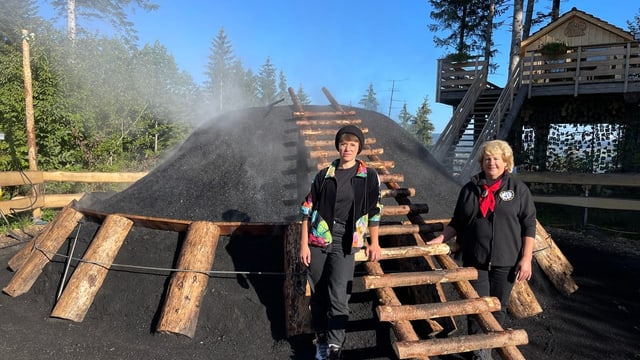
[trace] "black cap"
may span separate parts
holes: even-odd
[[[335,146],[338,151],[339,149],[339,142],[341,137],[345,134],[351,134],[357,137],[360,144],[358,150],[358,154],[361,152],[364,145],[364,135],[362,131],[356,126],[352,125],[346,125],[339,130],[336,134],[335,141]]]

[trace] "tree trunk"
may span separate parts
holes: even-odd
[[[570,295],[578,289],[577,285],[571,277],[573,268],[568,260],[560,250],[541,224],[537,221],[534,251],[534,256],[538,264],[554,285],[560,292],[566,295]]]
[[[527,4],[525,18],[523,28],[522,37],[523,39],[527,39],[530,35],[531,27],[532,27],[533,15],[535,0],[527,0]]]
[[[513,24],[512,25],[511,49],[510,54],[509,79],[511,79],[517,65],[520,59],[520,52],[522,37],[522,28],[523,8],[523,4],[524,0],[514,0]]]
[[[76,0],[67,0],[67,36],[70,41],[75,42],[77,30],[76,21]]]

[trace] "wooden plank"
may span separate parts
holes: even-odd
[[[386,248],[381,248],[381,260],[399,259],[404,258],[428,256],[439,254],[449,254],[451,251],[447,244],[431,244],[427,245],[406,246]],[[365,254],[365,250],[361,248],[355,255],[355,261],[367,261],[368,259]]]
[[[327,147],[335,150],[335,141],[334,139],[326,140],[315,140],[307,139],[304,141],[304,145],[309,148],[317,148],[315,147],[323,148]],[[372,145],[376,143],[376,138],[370,137],[366,137],[365,140],[365,145]],[[335,131],[334,134],[335,136]]]
[[[78,182],[83,182],[94,183],[98,182],[119,183],[132,183],[137,181],[148,174],[148,172],[134,172],[128,173],[120,172],[116,173],[98,172],[69,172],[56,171],[52,172],[44,172],[43,177],[44,181],[55,181]]]
[[[0,175],[0,186],[11,186],[24,185],[41,184],[44,182],[43,173],[42,171],[7,171],[3,172],[1,177]]]
[[[588,208],[613,209],[614,210],[627,210],[640,211],[640,200],[625,199],[611,198],[591,197],[565,196],[534,195],[533,198],[534,202],[564,205]]]
[[[387,205],[383,207],[381,214],[383,216],[395,216],[413,214],[424,214],[428,213],[429,209],[428,204],[411,204],[409,205]]]
[[[355,125],[359,125],[362,123],[362,119],[337,119],[317,120],[313,120],[304,119],[300,120],[296,120],[296,126],[334,126]]]

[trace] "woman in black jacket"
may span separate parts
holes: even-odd
[[[380,199],[380,182],[375,170],[367,167],[363,161],[356,159],[364,144],[364,136],[361,130],[355,126],[349,124],[338,131],[335,138],[335,145],[340,157],[315,175],[310,191],[301,207],[302,221],[300,241],[300,261],[309,268],[308,275],[312,293],[310,301],[313,328],[316,334],[316,359],[339,359],[344,340],[349,311],[348,303],[350,295],[355,263],[354,256],[355,252],[364,246],[367,232],[370,238],[369,244],[365,249],[370,261],[377,261],[380,257],[380,248],[378,240],[378,227],[381,208]]]
[[[462,249],[463,266],[472,266],[478,269],[478,279],[471,282],[479,296],[494,296],[500,300],[501,310],[494,313],[496,320],[502,324],[505,318],[511,292],[515,281],[528,281],[532,274],[532,257],[536,227],[536,211],[531,194],[526,184],[511,175],[514,165],[513,152],[509,144],[501,140],[493,140],[482,144],[479,160],[482,171],[473,177],[460,191],[452,219],[439,236],[428,243],[440,243],[448,241],[455,236]],[[474,334],[482,331],[474,317],[470,316],[468,320],[468,333]],[[472,353],[472,359],[491,359],[490,350],[485,350]]]

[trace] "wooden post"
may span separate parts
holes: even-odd
[[[311,325],[311,314],[309,308],[309,298],[306,294],[307,278],[304,267],[299,260],[299,247],[301,226],[300,223],[295,223],[288,226],[285,236],[284,243],[284,260],[285,278],[283,287],[285,304],[286,333],[288,337],[312,332]]]
[[[480,298],[459,300],[442,303],[437,303],[410,305],[394,306],[378,306],[376,310],[380,321],[416,320],[437,318],[451,316],[457,316],[487,312],[492,312],[500,310],[501,305],[498,299],[494,297],[482,297]]]
[[[131,220],[119,215],[108,215],[83,257],[83,262],[79,263],[52,311],[51,316],[71,320],[77,322],[82,322],[105,278],[111,265],[133,224]]]
[[[173,273],[166,298],[157,328],[158,333],[166,333],[181,334],[191,338],[195,335],[196,327],[203,296],[206,291],[210,271],[214,261],[216,249],[220,234],[220,228],[211,222],[197,221],[191,224],[181,250],[177,266],[182,271]]]
[[[61,225],[60,228],[54,225],[45,233],[43,237],[38,237],[28,244],[21,251],[20,257],[14,260],[17,271],[5,288],[2,291],[14,298],[29,291],[42,271],[44,267],[56,253],[65,241],[68,235],[83,215],[72,209],[65,212],[65,216],[55,223]]]
[[[570,295],[578,289],[577,285],[571,277],[573,267],[541,224],[537,221],[536,228],[536,232],[534,250],[534,256],[538,264],[558,290],[565,295]]]
[[[423,340],[417,341],[402,341],[394,343],[394,348],[399,359],[407,359],[419,356],[431,356],[460,353],[479,349],[500,348],[519,345],[523,345],[528,343],[528,338],[527,333],[523,330],[508,330],[499,332],[485,334],[465,335],[447,338]],[[520,359],[525,360],[523,356],[512,358],[504,358],[507,359]]]
[[[46,247],[49,252],[55,253],[76,227],[79,221],[83,218],[83,214],[74,209],[76,201],[74,200],[62,209],[57,216],[42,229],[39,234],[24,245],[8,262],[8,267],[13,271],[18,271],[35,251],[36,246],[44,249]],[[49,245],[60,244],[50,248]]]
[[[32,82],[32,78],[30,62],[30,52],[29,41],[33,35],[29,34],[27,30],[23,29],[22,34],[23,62],[24,90],[26,121],[26,128],[28,155],[29,171],[37,171],[37,157],[34,112],[33,105]],[[39,219],[41,216],[41,209],[33,209],[33,217]],[[38,185],[34,184],[32,189],[34,197],[38,196],[39,190]]]

